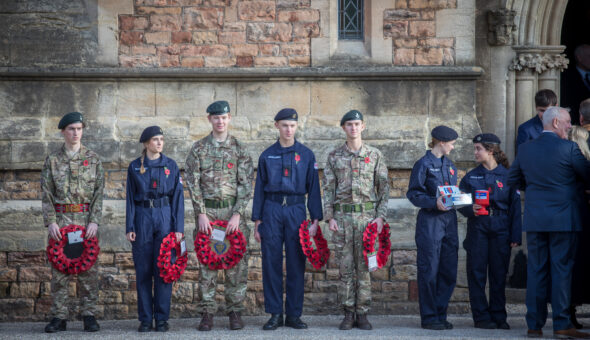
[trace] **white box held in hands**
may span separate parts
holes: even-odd
[[[472,203],[472,199],[471,194],[466,194],[461,192],[457,186],[438,186],[437,195],[437,199],[439,196],[443,196],[442,201],[445,207],[453,207],[455,208],[473,204]]]

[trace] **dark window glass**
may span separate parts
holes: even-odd
[[[364,0],[339,0],[339,39],[356,40],[363,40],[363,19],[364,15],[363,10]]]

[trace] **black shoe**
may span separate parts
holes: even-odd
[[[496,323],[490,320],[488,320],[484,321],[474,322],[474,326],[475,328],[484,329],[496,329],[497,327]]]
[[[299,317],[290,316],[286,316],[285,321],[285,323],[284,323],[286,327],[290,327],[296,329],[306,329],[308,328],[307,324],[302,321]]]
[[[49,324],[46,325],[45,330],[46,333],[54,333],[60,331],[66,331],[67,323],[68,322],[64,319],[60,319],[54,317]]]
[[[84,316],[83,319],[84,327],[84,331],[91,332],[95,332],[99,330],[100,329],[99,325],[96,320],[94,316]]]
[[[570,306],[569,310],[570,314],[570,320],[573,326],[577,329],[583,329],[584,327],[583,325],[578,322],[576,315],[576,307],[574,306]]]
[[[281,314],[272,314],[270,319],[265,323],[262,329],[265,330],[275,330],[279,327],[283,326],[284,322],[283,321],[283,315]]]
[[[510,328],[509,324],[505,321],[499,321],[501,322],[496,322],[497,328],[500,329],[505,330],[509,330]]]
[[[138,328],[138,332],[150,332],[152,329],[152,324],[153,323],[149,322],[142,321],[139,326]]]
[[[449,322],[446,320],[442,321],[441,321],[444,326],[446,330],[450,330],[453,329],[453,324]]]
[[[446,328],[444,324],[441,322],[437,321],[435,322],[425,324],[423,323],[422,322],[421,326],[423,329],[436,330],[445,330]]]
[[[161,320],[160,321],[156,321],[156,326],[155,330],[158,332],[167,332],[169,329],[169,325],[167,321]]]

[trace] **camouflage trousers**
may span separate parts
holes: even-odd
[[[231,269],[223,270],[224,278],[225,312],[240,312],[245,309],[243,304],[246,294],[247,286],[248,264],[248,254],[247,251],[242,260]],[[205,312],[215,314],[218,308],[215,297],[219,270],[211,270],[206,266],[200,264],[199,287],[198,293],[200,301],[197,309],[200,314]],[[211,222],[218,220],[230,220],[232,213],[232,207],[227,208],[211,209],[207,208],[207,215]],[[250,233],[243,215],[240,219],[240,230],[244,235],[248,244]],[[195,238],[198,231],[198,221],[196,222],[197,227],[194,232],[193,238]]]
[[[87,271],[77,275],[81,303],[80,309],[82,316],[91,316],[96,315],[97,311],[98,291],[98,264],[96,263],[92,268]],[[73,275],[64,274],[52,267],[51,294],[52,292],[53,303],[51,309],[51,315],[57,318],[64,319],[68,319],[68,306],[67,302],[69,298],[69,282]]]
[[[98,261],[89,270],[77,275],[78,285],[78,291],[80,295],[80,309],[82,316],[92,316],[97,314],[98,288],[99,281],[98,276]],[[56,318],[67,319],[69,314],[68,310],[69,288],[69,283],[73,275],[65,274],[52,267],[51,291],[53,302],[51,309],[51,315]],[[57,223],[60,228],[70,224],[74,224],[87,226],[88,220],[88,212],[83,213],[73,213],[57,214]]]
[[[342,306],[345,311],[354,312],[358,314],[367,314],[370,308],[371,300],[371,280],[369,271],[364,259],[363,250],[363,235],[365,228],[372,219],[374,219],[373,212],[361,213],[350,213],[336,212],[334,219],[338,222],[339,232],[333,232],[332,239],[335,245],[336,255],[339,260],[339,271],[341,284],[338,289],[338,297]]]

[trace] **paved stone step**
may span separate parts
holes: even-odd
[[[419,316],[377,315],[369,317],[374,329],[370,331],[364,331],[356,329],[349,331],[341,331],[337,329],[342,316],[336,315],[306,315],[301,318],[310,325],[308,330],[298,330],[282,327],[275,331],[263,331],[259,328],[267,320],[267,316],[245,316],[244,320],[246,325],[245,329],[238,331],[229,331],[228,326],[228,317],[215,317],[215,328],[210,332],[200,332],[195,329],[200,319],[176,319],[170,320],[170,331],[165,334],[152,332],[141,334],[137,332],[138,320],[100,321],[101,331],[96,333],[84,333],[81,321],[68,322],[68,331],[54,334],[52,338],[67,339],[123,339],[127,340],[140,339],[237,339],[243,340],[252,339],[355,339],[364,338],[372,340],[388,339],[526,339],[526,325],[523,313],[509,314],[508,321],[512,328],[511,330],[483,330],[473,328],[473,323],[470,315],[451,315],[448,320],[455,325],[454,330],[442,331],[433,331],[421,329]],[[48,334],[43,333],[45,323],[31,322],[23,323],[0,323],[0,339],[49,339]],[[552,335],[552,324],[550,319],[543,330],[547,339]],[[581,323],[590,324],[589,314],[584,314],[585,318],[580,319]]]

